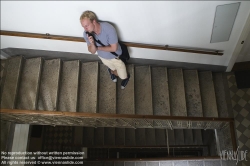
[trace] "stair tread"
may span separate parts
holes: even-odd
[[[230,115],[228,115],[226,99],[224,87],[224,85],[222,73],[213,73],[213,78],[215,93],[217,106],[218,112],[218,116],[221,117],[227,117]]]
[[[86,146],[90,146],[94,145],[94,140],[95,128],[93,127],[83,127],[83,145]]]
[[[115,145],[125,145],[125,128],[115,128]]]
[[[135,134],[135,129],[130,128],[126,128],[125,131],[125,145],[128,146],[132,146],[136,145]]]
[[[166,129],[155,129],[155,133],[156,143],[158,145],[166,145]]]
[[[8,59],[8,65],[6,68],[7,72],[6,73],[4,85],[2,90],[1,107],[1,108],[5,108],[14,109],[15,107],[15,102],[17,94],[17,90],[19,82],[22,60],[22,56],[19,56],[15,57]]]
[[[38,110],[42,110],[55,111],[57,110],[57,98],[58,92],[59,78],[61,62],[60,59],[54,59],[50,60],[45,60],[43,66],[41,75],[41,79],[39,92],[38,101]]]
[[[64,61],[62,65],[62,69],[61,74],[60,83],[58,103],[58,110],[60,111],[77,112],[77,100],[78,88],[79,72],[79,68],[80,64],[78,60],[74,61]]]
[[[94,145],[99,146],[103,146],[104,144],[104,128],[102,127],[98,127],[100,128],[95,128],[94,133],[94,137],[95,141],[94,139]]]
[[[184,145],[184,133],[183,129],[176,129],[174,130],[175,136],[175,144],[178,145]]]
[[[155,129],[150,128],[146,128],[145,130],[146,144],[148,146],[155,146],[156,145],[155,134]]]
[[[104,145],[115,145],[115,128],[110,127],[106,127],[105,129],[104,127],[104,135],[105,133],[104,138]]]
[[[183,130],[184,134],[184,141],[185,145],[194,145],[194,144],[193,141],[194,143],[193,138],[193,134],[192,129],[185,129]]]
[[[135,113],[139,115],[153,115],[152,98],[152,93],[151,78],[151,74],[150,67],[148,66],[139,66],[135,67],[135,104],[136,102],[135,109]]]
[[[42,61],[43,60],[39,57],[40,58],[35,58],[27,59],[24,61],[23,68],[21,73],[20,84],[17,99],[17,108],[20,109],[35,110],[37,106],[38,89],[39,87],[40,76]]]
[[[105,65],[101,64],[100,63],[99,81],[99,93],[98,100],[99,108],[98,113],[111,113],[115,114],[116,112],[116,83],[112,82],[112,81],[110,78],[110,76],[107,70],[108,69]]]
[[[97,107],[98,81],[98,70],[99,72],[98,66],[98,62],[89,62],[87,63],[82,63],[81,72],[80,82],[79,89],[79,112],[97,113]]]
[[[169,85],[170,103],[170,107],[171,115],[174,116],[187,116],[186,103],[185,96],[184,85],[182,69],[169,69],[168,71],[169,81]]]
[[[142,146],[146,145],[146,133],[144,132],[146,132],[144,128],[137,128],[135,131],[136,145],[138,146]]]
[[[199,83],[198,72],[195,70],[184,70],[183,73],[184,77],[184,81],[185,91],[186,97],[187,111],[188,116],[197,117],[203,117],[202,107],[201,100],[200,90]]]
[[[168,79],[167,68],[163,67],[152,67],[151,72],[152,70],[152,89],[153,95],[152,93],[153,103],[153,107],[154,115],[163,115],[170,116],[170,109],[169,98]]]
[[[203,115],[205,117],[218,117],[217,107],[216,103],[214,87],[213,81],[212,74],[211,72],[200,72],[199,75],[200,86],[201,94],[202,103]]]
[[[117,86],[117,114],[135,114],[135,101],[134,90],[135,92],[134,83],[134,65],[127,65],[126,68],[127,68],[127,72],[130,74],[130,78],[128,83],[125,89],[122,90],[121,87],[121,79],[118,79]]]

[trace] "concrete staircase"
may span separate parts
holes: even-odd
[[[213,73],[209,71],[200,72],[196,70],[169,69],[165,67],[137,66],[131,64],[127,65],[127,70],[130,74],[130,80],[124,91],[120,89],[121,80],[119,78],[117,83],[112,82],[105,66],[96,62],[89,62],[85,63],[78,60],[66,61],[62,61],[59,59],[44,59],[41,57],[37,58],[27,59],[21,56],[9,58],[5,64],[6,74],[4,78],[4,83],[1,83],[1,108],[35,110],[60,111],[96,113],[130,114],[141,115],[159,115],[176,116],[199,117],[232,117],[230,102],[226,94],[227,85],[224,73]],[[217,155],[215,144],[214,130],[188,129],[176,129],[172,130],[168,129],[141,128],[133,129],[134,128],[93,127],[83,127],[83,145],[88,147],[93,146],[134,146],[201,145],[210,145],[210,155]],[[212,139],[207,139],[209,135]]]

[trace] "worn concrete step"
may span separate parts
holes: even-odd
[[[185,129],[183,130],[184,134],[184,141],[185,145],[194,145],[193,137],[193,133],[192,129]]]
[[[145,146],[146,144],[146,132],[144,128],[137,128],[135,131],[136,145],[139,146]]]
[[[217,106],[218,112],[218,116],[224,118],[229,117],[227,106],[226,96],[225,93],[223,77],[222,73],[213,73],[213,78],[215,93]]]
[[[168,69],[169,90],[170,106],[171,116],[187,116],[186,104],[185,95],[184,85],[183,74],[182,69]]]
[[[167,140],[169,145],[176,145],[175,140],[175,130],[173,130],[167,129]]]
[[[104,128],[102,127],[98,127],[100,128],[95,128],[94,138],[95,140],[94,141],[94,145],[97,146],[103,146],[104,144]]]
[[[219,145],[220,150],[222,151],[223,150],[232,151],[233,149],[231,134],[230,130],[230,126],[228,126],[222,129],[216,129],[218,137]],[[241,137],[241,138],[245,136],[247,132],[242,133],[245,135]]]
[[[45,60],[43,64],[41,76],[41,80],[40,84],[38,100],[38,110],[42,110],[55,111],[57,110],[57,102],[58,94],[59,80],[61,65],[61,60],[59,59],[53,59],[51,60]]]
[[[148,161],[146,164],[146,166],[159,166],[159,162],[157,161]]]
[[[155,129],[150,128],[146,128],[145,130],[146,144],[148,146],[155,146],[156,144],[156,140],[155,135],[156,137],[155,130]]]
[[[186,98],[187,114],[190,118],[190,116],[195,117],[203,117],[202,105],[201,101],[200,88],[198,74],[197,70],[184,70],[183,73],[184,78],[185,94]]]
[[[125,166],[125,163],[121,161],[119,162],[114,162],[114,166]]]
[[[22,60],[23,60],[22,56],[18,56],[16,57],[15,57],[8,59],[8,65],[6,68],[6,74],[4,84],[4,85],[0,87],[4,89],[2,89],[1,106],[0,104],[1,108],[15,109],[13,108],[15,108],[17,93],[18,92],[17,89],[19,85],[19,80],[21,72]]]
[[[199,72],[199,79],[200,83],[201,97],[202,101],[203,115],[205,117],[218,117],[217,107],[216,103],[216,99],[212,74],[211,72]]]
[[[146,163],[147,162],[141,162],[139,161],[134,163],[136,164],[134,165],[139,166],[147,166]]]
[[[107,70],[108,69],[105,65],[101,64],[100,63],[99,82],[99,89],[98,104],[99,106],[98,113],[111,113],[115,114],[116,112],[116,83],[115,83],[111,80],[110,75]]]
[[[124,164],[124,166],[136,166],[136,162],[130,161],[125,161]]]
[[[0,88],[2,93],[2,88],[6,74],[6,72],[8,64],[8,60],[6,59],[0,59]]]
[[[168,77],[167,68],[163,67],[153,67],[151,68],[152,74],[152,91],[153,107],[154,115],[165,115],[170,116],[170,111],[169,96],[168,81]]]
[[[203,144],[209,146],[209,156],[213,156],[217,155],[217,151],[216,153],[217,150],[215,137],[215,133],[213,129],[208,129],[206,130],[202,130]]]
[[[115,128],[115,145],[119,145],[117,146],[121,145],[125,145],[125,128]]]
[[[93,127],[83,127],[83,146],[93,146],[94,144],[95,128]]]
[[[183,129],[176,129],[174,130],[175,136],[175,145],[184,145],[185,143],[184,133]]]
[[[98,75],[99,67],[98,62],[89,62],[87,63],[82,63],[81,68],[80,80],[79,89],[79,107],[78,112],[82,112],[95,113],[97,112],[97,108],[98,88]]]
[[[194,145],[203,145],[203,142],[202,133],[200,129],[193,129],[193,135]]]
[[[104,145],[115,145],[115,128],[111,127],[105,127],[104,130]]]
[[[17,102],[17,109],[22,109],[33,110],[37,109],[37,103],[39,86],[40,76],[42,64],[42,60],[39,56],[39,58],[35,58],[27,59],[24,61],[23,68],[21,73],[20,84],[18,91]]]
[[[167,145],[166,134],[166,129],[155,129],[156,145]]]
[[[135,146],[136,144],[135,129],[130,128],[126,128],[125,131],[125,145],[128,146]]]
[[[153,115],[152,96],[151,74],[150,66],[136,66],[135,69],[135,104],[136,102],[135,109],[135,114],[144,115]]]
[[[78,92],[79,72],[80,68],[80,64],[79,60],[75,60],[77,61],[64,61],[62,65],[61,76],[60,80],[59,97],[58,106],[58,110],[61,111],[77,112],[77,104]]]
[[[130,74],[130,78],[128,83],[125,89],[123,90],[119,87],[121,87],[121,79],[118,79],[117,86],[117,114],[135,114],[135,98],[134,94],[135,89],[134,82],[134,65],[127,65],[126,68],[127,68],[127,72]]]
[[[204,161],[204,166],[222,166],[221,163],[221,161],[219,160],[213,161],[209,160],[211,161]],[[228,165],[227,164],[227,166],[228,166]]]
[[[225,96],[227,105],[227,109],[228,115],[229,118],[233,118],[234,116],[232,105],[231,97],[230,95],[229,84],[230,84],[227,77],[231,74],[233,73],[231,73],[226,72],[222,74],[224,87]]]

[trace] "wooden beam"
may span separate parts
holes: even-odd
[[[2,109],[1,108],[0,113],[5,114],[23,114],[36,115],[59,116],[78,117],[82,117],[101,118],[119,118],[138,119],[146,119],[165,120],[181,120],[188,121],[186,120],[195,121],[208,121],[229,122],[233,122],[234,119],[232,118],[226,118],[206,117],[196,117],[176,116],[169,116],[149,115],[144,115],[124,114],[111,114],[91,113],[78,112],[58,111],[50,111],[30,110],[10,109]]]
[[[215,55],[220,56],[224,54],[222,52],[217,50],[213,51],[206,51],[203,49],[188,49],[175,47],[171,47],[167,45],[162,46],[160,45],[155,45],[138,43],[124,42],[123,43],[129,47],[133,47],[151,49],[163,50],[172,51],[182,52],[191,53],[206,54],[211,55]],[[1,30],[1,35],[10,36],[22,37],[33,38],[47,39],[58,40],[70,41],[77,42],[86,42],[83,37],[76,37],[66,36],[52,35],[48,33],[45,34],[33,33],[22,32],[10,31]]]

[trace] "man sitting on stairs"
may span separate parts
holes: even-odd
[[[129,80],[130,76],[131,75],[127,74],[126,67],[123,61],[113,54],[112,55],[112,51],[116,53],[116,55],[121,55],[122,53],[121,47],[118,42],[118,38],[117,33],[114,27],[110,24],[106,22],[99,22],[95,13],[91,11],[86,11],[81,14],[80,20],[81,24],[85,31],[84,30],[83,36],[88,46],[88,51],[94,54],[97,52],[99,57],[103,63],[105,65],[108,67],[108,71],[110,75],[113,82],[117,82],[117,76],[119,76],[122,80],[121,85],[121,89],[125,88]]]

